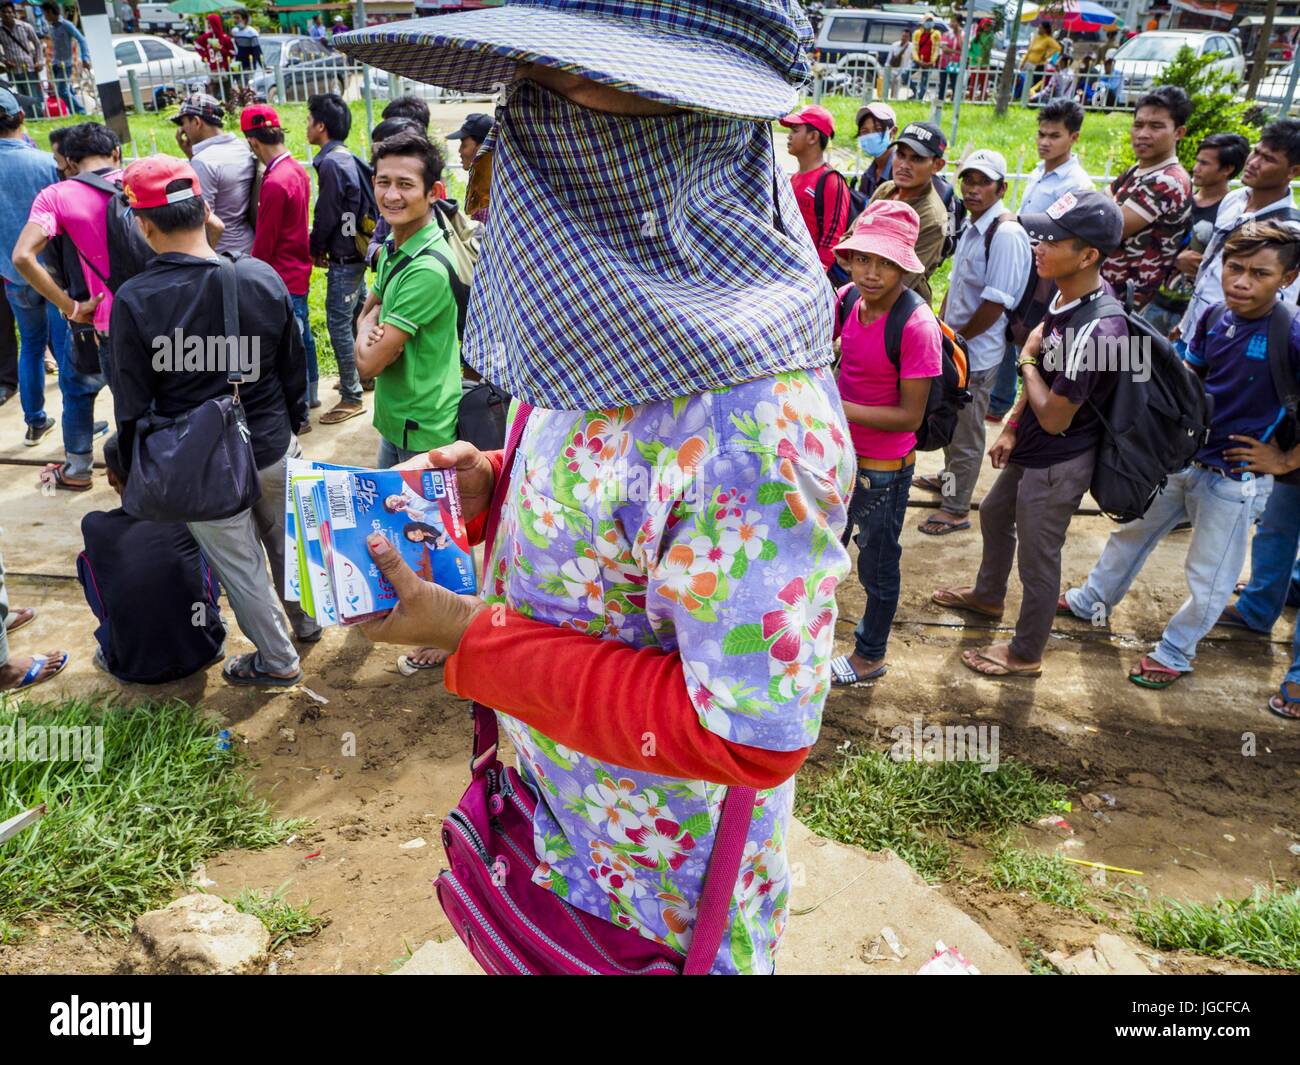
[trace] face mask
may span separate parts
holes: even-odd
[[[858,144],[863,153],[875,157],[880,155],[888,148],[889,142],[888,134],[884,132],[876,132],[858,137]]]
[[[511,395],[550,410],[606,409],[693,394],[767,376],[830,364],[833,312],[824,275],[787,180],[778,170],[767,124],[686,111],[660,116],[626,116],[593,111],[526,79],[512,85],[493,136],[491,208],[471,295],[462,354],[469,365]]]

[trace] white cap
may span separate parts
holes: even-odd
[[[981,172],[991,179],[999,181],[1005,180],[1007,173],[1007,164],[1002,154],[992,150],[982,149],[973,153],[960,163],[958,177],[967,171],[973,169]]]

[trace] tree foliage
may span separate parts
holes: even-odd
[[[1257,138],[1263,115],[1253,104],[1235,96],[1236,79],[1231,73],[1211,67],[1221,53],[1199,56],[1189,47],[1183,46],[1170,63],[1154,78],[1152,88],[1163,85],[1177,85],[1187,92],[1194,105],[1185,136],[1178,146],[1178,157],[1189,173],[1194,165],[1198,145],[1203,138],[1213,133],[1239,133],[1253,143]]]

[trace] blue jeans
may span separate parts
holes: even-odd
[[[990,414],[1001,417],[1007,414],[1015,404],[1017,394],[1018,376],[1016,366],[1019,350],[1015,343],[1008,343],[991,394],[989,409]]]
[[[355,336],[353,330],[353,312],[359,302],[366,298],[365,262],[352,264],[331,264],[327,271],[326,305],[327,324],[340,376],[339,390],[344,400],[358,402],[362,400],[362,389],[355,361]]]
[[[1182,319],[1185,309],[1178,311],[1171,311],[1157,306],[1153,300],[1138,314],[1142,319],[1164,336],[1168,336]]]
[[[78,114],[84,114],[85,110],[72,90],[70,80],[72,72],[70,63],[53,62],[51,66],[57,95],[68,107],[71,113]]]
[[[1199,640],[1215,625],[1229,599],[1245,559],[1251,525],[1265,505],[1273,487],[1271,476],[1261,476],[1251,481],[1236,481],[1197,467],[1189,467],[1171,476],[1143,518],[1125,525],[1113,532],[1083,587],[1069,590],[1065,596],[1073,614],[1087,620],[1104,617],[1122,600],[1153,548],[1181,521],[1190,519],[1193,529],[1184,568],[1190,595],[1167,625],[1150,658],[1171,671],[1190,672]]]
[[[428,453],[423,449],[410,450],[398,447],[381,436],[376,465],[377,468],[388,468],[410,459],[418,455]]]
[[[901,553],[900,540],[914,467],[910,466],[898,471],[878,471],[859,468],[850,507],[848,522],[859,548],[858,575],[866,595],[866,606],[863,617],[855,628],[855,653],[863,659],[876,660],[885,657],[890,629],[897,608],[901,583],[900,567]]]
[[[310,326],[308,302],[308,295],[299,296],[291,295],[291,301],[303,340],[306,352],[307,378],[309,387],[314,393],[314,388],[319,376],[316,348]]]
[[[1289,599],[1297,563],[1297,550],[1300,545],[1300,486],[1275,483],[1252,542],[1250,580],[1237,602],[1237,610],[1249,626],[1264,633],[1270,632]]]

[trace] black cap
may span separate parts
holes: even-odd
[[[912,122],[905,126],[891,146],[906,144],[919,154],[929,157],[941,157],[946,153],[947,141],[939,127],[929,122]]]
[[[1108,256],[1121,245],[1123,237],[1123,211],[1108,197],[1094,190],[1078,190],[1064,193],[1042,213],[1032,213],[1019,216],[1019,221],[1031,239],[1053,242],[1074,237],[1096,248],[1104,256]]]
[[[471,138],[481,144],[485,141],[494,123],[492,116],[480,113],[472,113],[467,115],[462,126],[456,131],[448,135],[447,139],[461,139],[467,137]]]

